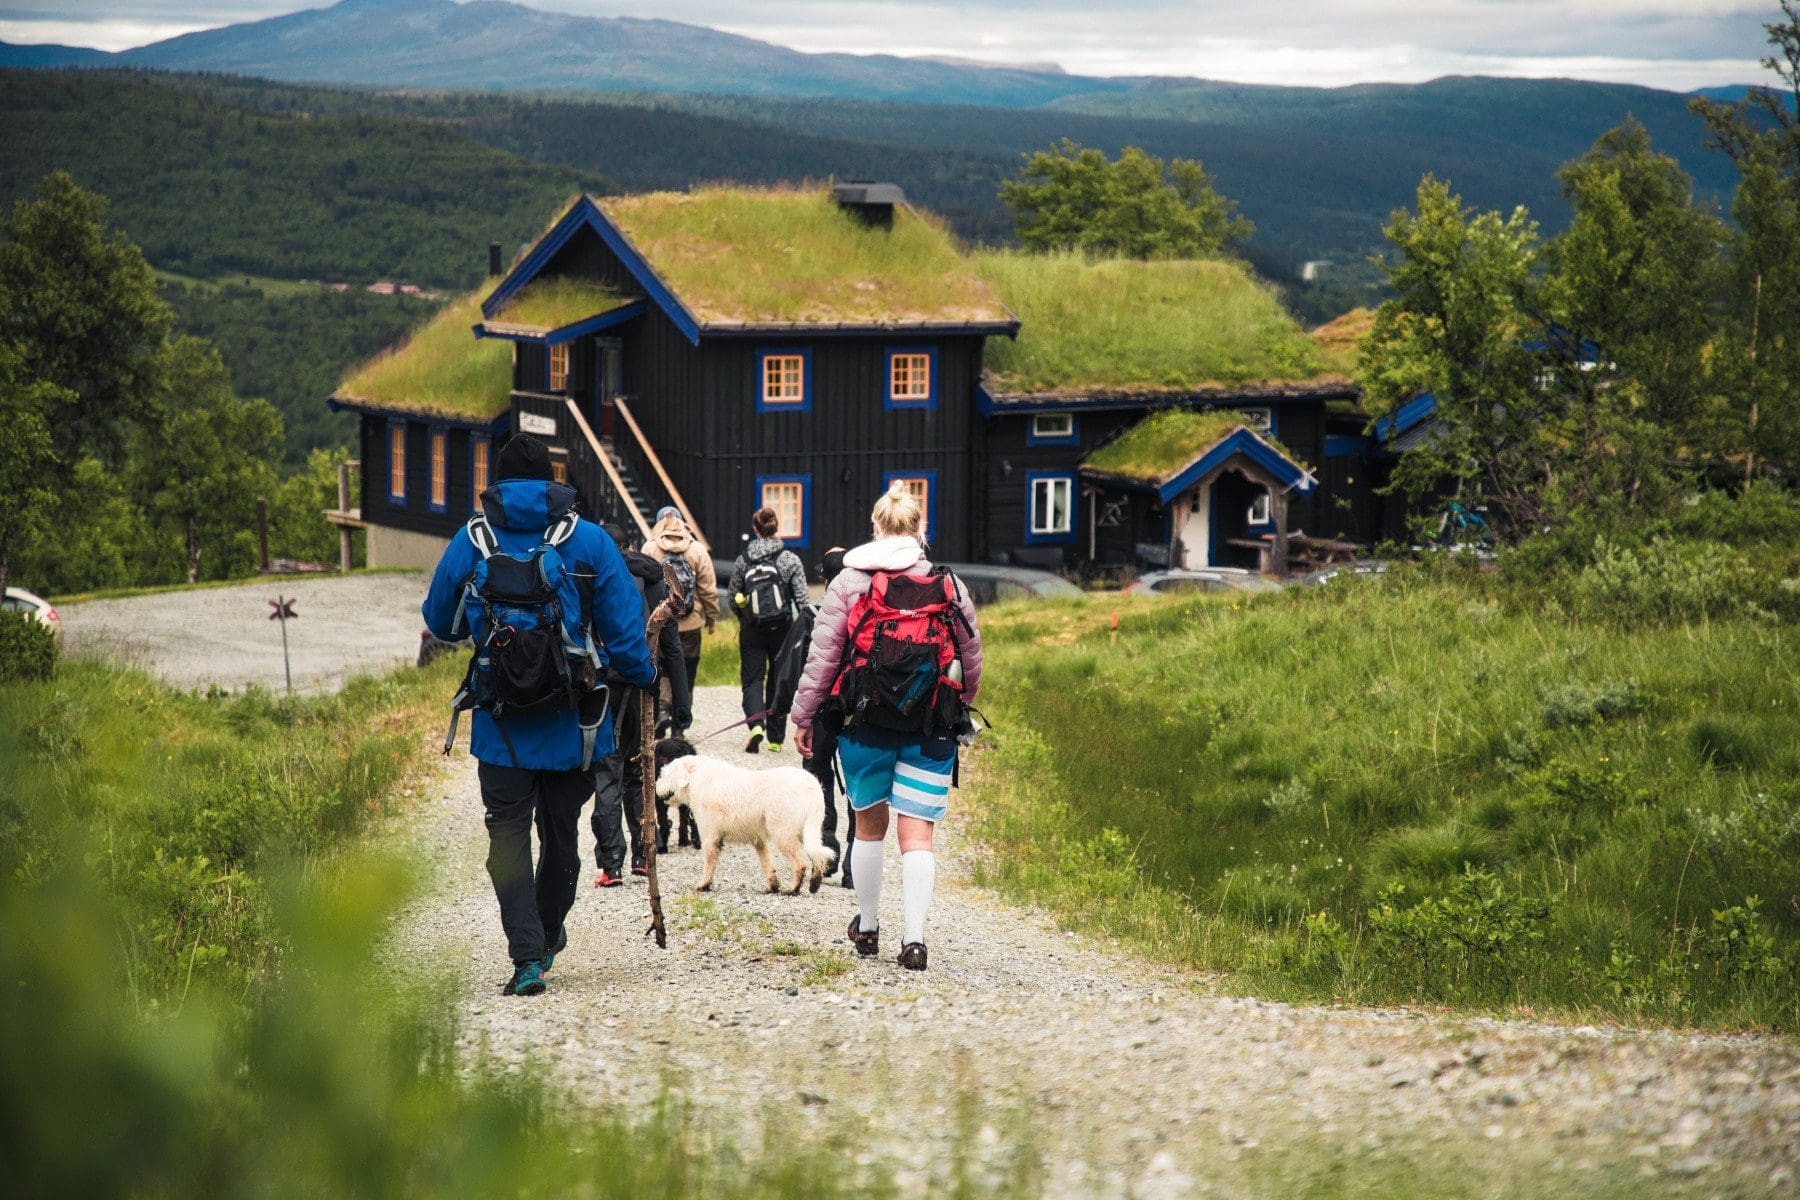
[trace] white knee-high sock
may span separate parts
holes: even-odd
[[[853,886],[858,900],[860,912],[859,929],[866,934],[879,928],[879,907],[882,883],[883,859],[883,841],[872,841],[859,838],[852,845],[850,856]]]
[[[935,854],[929,850],[912,850],[901,855],[904,919],[904,944],[923,943],[926,918],[931,904],[935,878]]]

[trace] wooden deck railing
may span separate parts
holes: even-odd
[[[570,418],[581,435],[584,443],[577,443],[603,472],[617,501],[618,510],[632,519],[646,542],[650,539],[651,526],[633,501],[627,488],[611,458],[595,435],[574,399],[566,399],[565,404]]]
[[[618,415],[622,417],[638,448],[675,507],[679,510],[694,538],[710,551],[711,545],[696,521],[688,505],[661,462],[659,457],[644,436],[623,396],[614,396],[612,403]]]

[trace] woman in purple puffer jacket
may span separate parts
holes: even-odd
[[[897,814],[897,839],[900,847],[904,932],[899,964],[909,969],[926,970],[925,924],[935,879],[933,827],[945,815],[958,747],[955,730],[934,726],[929,733],[901,732],[859,723],[844,731],[837,745],[855,830],[849,863],[860,910],[849,925],[849,938],[860,956],[878,954],[883,847],[891,810]],[[827,590],[817,620],[792,712],[797,748],[804,757],[812,754],[813,726],[828,701],[844,660],[852,609],[880,575],[924,575],[933,569],[923,545],[923,514],[919,500],[898,482],[876,502],[872,514],[874,540],[845,553],[843,570]],[[973,702],[981,682],[982,650],[974,606],[959,579],[953,582],[957,613],[955,642],[965,703]]]

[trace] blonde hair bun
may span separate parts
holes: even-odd
[[[923,540],[923,509],[917,497],[902,480],[896,479],[874,505],[871,516],[874,528],[879,535],[890,537],[913,537]]]

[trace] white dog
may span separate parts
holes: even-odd
[[[814,777],[796,766],[754,771],[714,758],[696,755],[675,759],[660,770],[655,793],[691,811],[698,827],[704,858],[703,874],[695,890],[710,890],[721,850],[726,841],[744,842],[756,847],[771,893],[782,890],[771,848],[784,856],[794,872],[790,894],[797,894],[810,867],[810,890],[817,892],[832,855],[820,840],[825,808],[821,787]]]

